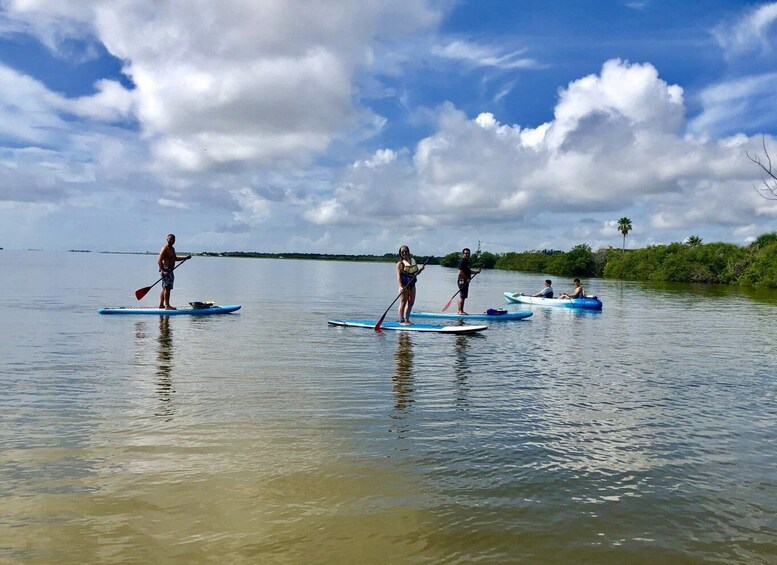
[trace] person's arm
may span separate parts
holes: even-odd
[[[175,261],[182,261],[187,260],[191,258],[191,254],[186,256],[181,257],[177,256],[175,257]]]
[[[402,261],[399,261],[396,265],[397,276],[397,280],[398,286],[401,293],[404,289],[404,286],[402,282],[402,276],[401,278],[403,267]]]

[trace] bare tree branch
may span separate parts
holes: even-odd
[[[777,173],[773,171],[772,162],[765,143],[765,135],[762,135],[762,145],[765,155],[766,165],[759,154],[750,155],[747,151],[746,156],[755,164],[760,167],[765,175],[763,179],[764,187],[760,188],[755,186],[754,187],[763,198],[770,200],[777,200]]]

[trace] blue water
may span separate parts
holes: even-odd
[[[155,306],[157,287],[139,304],[133,291],[156,281],[155,256],[1,251],[0,314],[3,323],[0,419],[0,563],[148,562],[319,563],[777,563],[777,396],[777,292],[588,280],[584,287],[605,302],[601,312],[540,309],[524,321],[492,323],[486,332],[463,337],[328,327],[328,318],[379,318],[397,294],[392,265],[196,257],[178,270],[173,304],[205,299],[244,306],[237,314],[208,317],[114,317],[97,315],[98,306]],[[480,312],[504,305],[503,291],[537,292],[545,276],[486,270],[473,281],[467,311]],[[454,270],[431,266],[419,277],[417,310],[439,311],[456,290]],[[571,286],[571,281],[553,280],[558,292]]]

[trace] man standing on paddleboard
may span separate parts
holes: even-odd
[[[466,315],[464,308],[465,301],[468,296],[469,283],[474,275],[480,273],[481,269],[471,269],[470,264],[470,256],[471,252],[469,248],[464,248],[462,252],[462,257],[459,263],[458,269],[458,285],[459,289],[458,310],[458,314]]]
[[[162,280],[162,287],[159,306],[160,309],[175,310],[170,304],[170,295],[174,285],[174,270],[176,262],[190,259],[191,255],[181,257],[177,256],[174,245],[176,239],[173,233],[167,235],[167,243],[161,250],[158,257],[158,265]]]

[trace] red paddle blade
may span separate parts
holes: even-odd
[[[137,300],[141,300],[149,291],[152,287],[145,287],[135,291],[135,295]]]
[[[451,305],[452,301],[454,297],[451,297],[451,298],[445,305],[442,310],[442,312],[446,312],[448,310]]]

